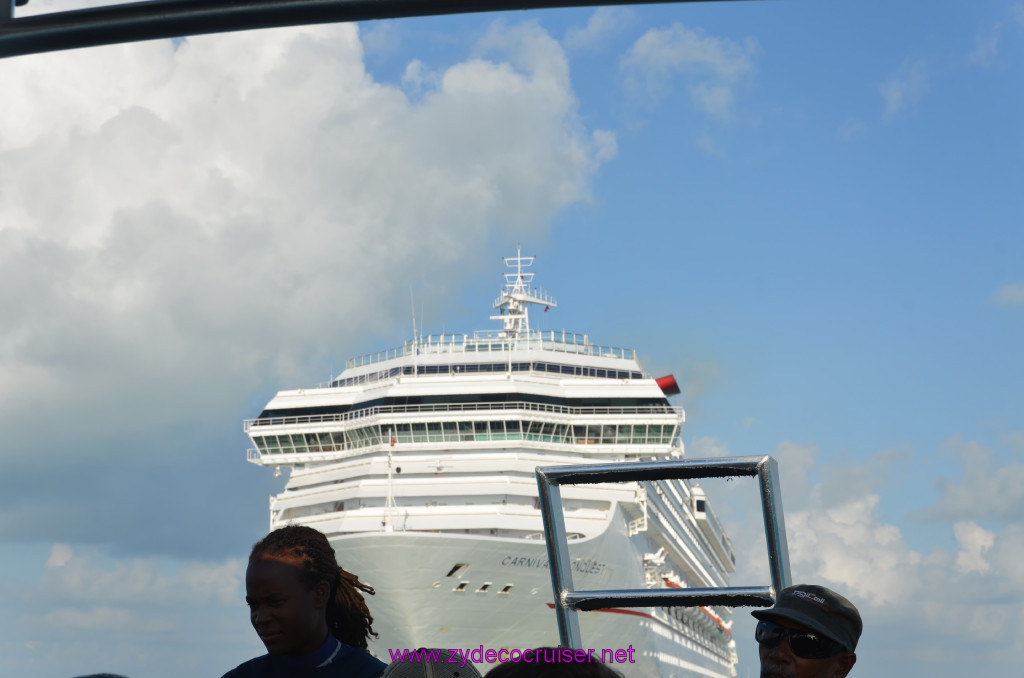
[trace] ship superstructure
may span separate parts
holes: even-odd
[[[270,498],[271,529],[290,523],[311,525],[329,536],[342,564],[378,589],[370,604],[381,639],[370,648],[387,661],[388,650],[424,647],[523,648],[558,644],[534,470],[538,466],[673,458],[684,454],[679,437],[685,414],[667,400],[677,389],[673,378],[654,379],[643,371],[633,350],[593,344],[586,334],[530,329],[529,306],[556,307],[555,299],[533,285],[532,257],[506,257],[505,284],[493,304],[501,329],[415,338],[401,347],[352,359],[338,378],[320,387],[279,392],[257,418],[244,422],[255,447],[247,453],[253,463],[291,471],[284,491]],[[562,493],[577,588],[724,586],[735,565],[732,547],[701,488],[680,480],[564,487]],[[727,607],[597,611],[580,615],[585,644],[598,650],[634,648],[634,662],[615,666],[626,676],[733,676],[736,660]]]

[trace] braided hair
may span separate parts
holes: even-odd
[[[332,635],[340,641],[351,646],[367,649],[369,636],[378,637],[372,628],[373,619],[362,594],[374,595],[374,589],[338,565],[333,547],[324,534],[311,527],[299,525],[289,525],[273,531],[254,545],[249,558],[250,563],[263,557],[284,556],[293,558],[301,562],[301,579],[304,585],[311,589],[322,581],[327,582],[330,589],[326,610],[327,626]]]

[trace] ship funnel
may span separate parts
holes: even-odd
[[[656,381],[658,385],[666,396],[669,396],[679,394],[681,391],[673,375],[667,375],[662,377],[657,378]]]

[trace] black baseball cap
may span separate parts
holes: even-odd
[[[800,584],[786,588],[778,595],[774,607],[752,611],[751,615],[760,620],[786,619],[803,625],[812,630],[840,643],[849,652],[854,652],[863,628],[862,620],[857,609],[848,599],[825,587],[817,585]]]

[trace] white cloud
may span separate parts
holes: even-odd
[[[881,522],[878,515],[879,494],[872,494],[836,505],[824,506],[817,504],[808,510],[798,510],[787,514],[787,529],[791,532],[790,553],[794,571],[803,572],[805,578],[821,579],[834,585],[838,590],[848,591],[851,598],[876,607],[900,605],[911,599],[921,586],[921,582],[907,579],[906,573],[920,565],[923,556],[906,546],[900,530],[894,525]]]
[[[1024,452],[1024,431],[1014,431],[1003,434],[999,437],[999,445],[1018,452]]]
[[[599,7],[592,13],[585,26],[581,27],[571,27],[566,31],[564,41],[567,48],[572,49],[596,49],[627,27],[633,22],[635,15],[631,10],[621,7]]]
[[[907,107],[915,105],[930,89],[927,70],[927,62],[923,59],[912,61],[908,59],[903,64],[895,75],[878,87],[885,103],[885,117],[891,119]]]
[[[73,549],[68,544],[55,543],[52,547],[50,556],[45,565],[48,568],[66,566],[71,560],[73,556]]]
[[[612,132],[605,130],[594,130],[593,135],[593,142],[596,149],[594,160],[598,163],[608,162],[616,157],[618,153],[618,144],[616,135]]]
[[[111,559],[99,550],[91,549],[76,554],[67,544],[55,544],[40,580],[40,589],[47,599],[101,606],[148,605],[177,606],[195,606],[211,604],[238,605],[242,599],[242,580],[245,565],[236,559],[215,563],[180,561],[171,563],[152,558]]]
[[[90,608],[59,608],[46,613],[43,617],[44,623],[56,629],[82,631],[123,631],[136,629],[139,621],[129,609],[105,606],[95,606]]]
[[[260,645],[247,622],[242,583],[245,562],[232,559],[216,562],[168,558],[132,558],[115,555],[108,550],[53,543],[48,561],[30,556],[13,570],[16,578],[23,567],[27,576],[16,593],[17,605],[6,604],[0,650],[6,675],[63,676],[108,672],[129,676],[221,672],[260,652]],[[21,550],[27,556],[33,549]]]
[[[736,88],[740,81],[754,71],[754,56],[760,51],[756,41],[749,37],[742,45],[728,38],[707,36],[699,29],[691,29],[677,22],[665,29],[651,29],[639,38],[622,60],[620,66],[629,87],[643,89],[650,97],[661,98],[670,90],[673,77],[680,74],[685,78],[691,99],[700,110],[717,120],[726,120],[732,117]]]
[[[492,236],[513,231],[519,239],[541,233],[561,207],[588,197],[588,180],[599,165],[615,155],[613,134],[585,128],[578,117],[565,57],[557,43],[537,26],[495,27],[481,42],[479,58],[451,65],[436,82],[422,77],[423,98],[413,104],[399,88],[376,82],[366,73],[357,26],[344,24],[190,38],[176,49],[166,40],[5,60],[0,65],[6,100],[0,112],[0,380],[0,423],[11,445],[46,448],[49,458],[76,455],[72,446],[119,430],[149,431],[188,419],[237,418],[232,406],[278,375],[293,381],[330,350],[383,331],[405,315],[410,282],[431,278],[434,299],[460,283],[448,273],[481,253]],[[62,426],[48,425],[59,412]]]
[[[575,103],[569,80],[569,62],[561,46],[539,25],[532,22],[509,27],[503,22],[499,21],[494,23],[478,43],[476,50],[480,56],[498,55],[522,73],[528,73],[534,81],[534,86],[543,94],[556,96],[556,103],[564,105],[569,99]]]
[[[686,448],[686,456],[689,458],[708,458],[732,456],[728,445],[714,437],[708,436],[704,436],[693,439]]]
[[[997,24],[992,30],[984,34],[980,33],[975,37],[975,46],[968,56],[969,61],[974,64],[983,67],[991,65],[998,51],[1000,36],[999,24]]]
[[[419,96],[425,88],[436,89],[440,84],[441,75],[439,73],[432,71],[419,59],[414,59],[407,64],[401,79],[402,84],[408,92],[414,95]]]
[[[956,565],[959,572],[966,574],[974,572],[983,573],[990,571],[990,565],[985,558],[985,553],[991,550],[995,537],[994,533],[970,521],[959,521],[953,524],[954,533],[959,549],[956,558]]]
[[[1024,590],[1024,567],[1020,564],[1024,563],[1024,525],[1018,520],[999,531],[989,550],[989,560],[993,571],[1001,573],[1007,577],[1007,589],[1018,593]]]
[[[1016,520],[1024,515],[1024,464],[1004,461],[991,449],[974,442],[954,438],[946,442],[944,449],[959,462],[960,472],[957,479],[940,478],[935,481],[940,493],[940,498],[925,514],[928,518],[943,520]]]
[[[791,502],[796,501],[798,505],[806,502],[810,494],[812,483],[811,473],[815,467],[819,453],[817,446],[810,444],[803,445],[788,441],[784,441],[776,447],[774,455],[780,465],[780,479],[783,489],[784,502]]]
[[[561,208],[587,198],[590,178],[615,152],[615,137],[580,120],[564,52],[537,26],[495,26],[470,58],[425,70],[417,97],[367,74],[357,25],[341,24],[196,37],[183,42],[156,41],[0,60],[5,99],[0,114],[0,425],[11,456],[1,480],[0,538],[116,545],[123,553],[218,557],[241,552],[265,527],[265,493],[279,488],[268,474],[245,464],[240,419],[255,415],[277,388],[324,382],[343,360],[397,334],[408,316],[409,287],[417,284],[417,304],[440,306],[490,259],[495,243],[540,240]]]
[[[397,51],[401,44],[401,38],[393,20],[377,20],[363,23],[360,27],[360,40],[368,54],[388,54]]]
[[[1010,6],[1011,12],[1016,22],[1022,27],[1024,27],[1024,3],[1017,2]]]
[[[1017,663],[1024,652],[1024,567],[1024,526],[1021,522],[1024,512],[1004,512],[1002,519],[982,524],[960,513],[943,526],[956,548],[921,551],[908,542],[914,523],[898,523],[884,514],[880,485],[891,483],[892,472],[908,459],[909,452],[884,450],[863,461],[845,462],[841,456],[824,460],[814,445],[796,445],[786,442],[775,450],[782,475],[782,491],[793,581],[822,583],[848,595],[860,608],[865,620],[864,652],[889,652],[881,637],[897,638],[900,655],[917,657],[925,666],[951,660]],[[738,570],[731,581],[757,584],[767,580],[764,541],[756,493],[743,486],[708,491],[737,549]],[[698,439],[689,448],[727,450],[727,445],[716,440]],[[987,470],[998,475],[1015,466],[992,459]],[[742,614],[738,616],[740,634],[749,620]],[[985,486],[977,488],[979,493],[994,491]],[[947,500],[943,496],[935,503],[942,506]],[[929,465],[917,464],[924,474]]]
[[[1014,283],[1003,285],[994,296],[995,302],[999,305],[1007,307],[1024,307],[1024,284]]]

